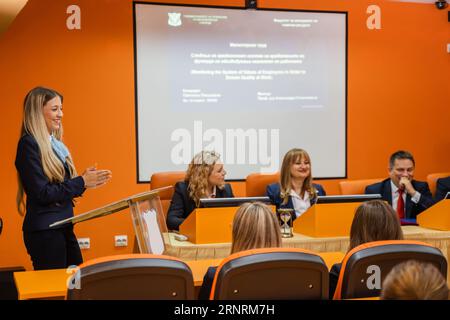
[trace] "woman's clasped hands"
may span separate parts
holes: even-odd
[[[102,186],[111,180],[112,176],[112,172],[109,170],[104,169],[100,170],[97,169],[96,166],[93,166],[88,168],[83,172],[82,177],[84,181],[86,189],[87,188],[94,188]]]

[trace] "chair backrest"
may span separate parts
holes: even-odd
[[[220,300],[271,299],[328,299],[329,282],[328,269],[322,258],[318,255],[310,251],[294,248],[264,248],[244,251],[231,255],[220,264],[216,272],[211,292],[210,299]]]
[[[131,254],[111,256],[92,260],[81,265],[78,271],[72,277],[71,283],[79,283],[79,289],[75,285],[67,290],[67,300],[158,300],[162,299],[185,300],[194,300],[194,285],[192,273],[188,265],[180,260],[169,256],[145,254]]]
[[[185,171],[171,171],[169,172],[164,172],[154,173],[151,177],[151,186],[150,184],[151,189],[155,189],[164,187],[169,186],[174,186],[177,182],[185,180]],[[164,214],[167,216],[167,212],[174,192],[174,188],[164,191],[159,194]]]
[[[378,179],[372,179],[352,180],[348,180],[339,182],[340,191],[341,195],[363,194],[365,193],[365,188],[369,185],[380,182],[384,179],[380,178]]]
[[[253,173],[246,177],[246,197],[266,196],[266,189],[269,184],[275,183],[280,181],[280,176],[279,172],[273,174]]]
[[[13,267],[0,267],[0,301],[7,300],[18,300],[18,292],[16,284],[14,278],[14,272],[24,272],[25,268],[22,266],[15,266]]]
[[[441,173],[435,173],[427,175],[426,179],[429,186],[431,192],[433,196],[435,196],[436,190],[437,179],[444,178],[450,176],[450,172],[443,172]]]
[[[447,273],[447,262],[445,257],[440,250],[426,243],[416,241],[402,240],[397,240],[393,241],[376,241],[363,244],[351,250],[343,259],[336,290],[334,295],[334,299],[346,299],[361,298],[379,296],[381,292],[381,285],[387,275],[395,265],[409,260],[413,260],[434,264],[446,279]]]

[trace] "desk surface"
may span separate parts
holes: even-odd
[[[186,241],[181,242],[174,239],[174,234],[169,233],[170,243],[166,247],[168,255],[177,257],[183,260],[222,259],[230,255],[231,243],[196,244]],[[307,249],[317,253],[324,252],[346,252],[349,245],[349,236],[341,237],[315,238],[295,233],[293,238],[283,238],[283,247],[300,248]],[[406,240],[414,240],[426,242],[440,249],[444,255],[450,257],[450,231],[443,231],[428,229],[417,226],[403,226],[402,229]]]
[[[14,276],[19,298],[20,300],[29,299],[62,298],[65,296],[67,288],[67,282],[70,276],[66,271],[66,269],[55,269],[53,270],[15,272]],[[202,284],[204,275],[209,267],[219,265],[222,259],[209,259],[205,260],[188,261],[186,262],[192,270],[194,282],[194,285],[198,287]],[[326,253],[320,253],[320,255],[324,260],[329,269],[330,269],[333,264],[342,261],[345,253],[339,252],[330,252]]]
[[[30,299],[64,297],[67,289],[67,282],[70,276],[65,269],[54,269],[52,270],[29,271],[21,272],[14,272],[14,278],[18,293],[19,300]]]

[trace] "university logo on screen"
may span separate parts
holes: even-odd
[[[181,14],[182,13],[168,13],[168,25],[173,27],[177,27],[182,25]]]

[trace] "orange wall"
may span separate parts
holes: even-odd
[[[129,195],[147,190],[150,186],[136,183],[132,0],[30,0],[11,26],[0,38],[0,93],[3,118],[0,151],[2,162],[0,169],[1,216],[5,225],[0,240],[0,266],[23,265],[30,270],[31,264],[24,248],[21,231],[22,218],[15,211],[16,175],[14,161],[22,113],[22,101],[28,90],[37,85],[53,87],[64,94],[64,116],[65,138],[80,172],[93,163],[113,171],[113,181],[103,188],[87,191],[77,204],[76,213],[81,213]],[[447,126],[450,118],[450,54],[446,53],[445,46],[449,40],[450,28],[445,11],[439,11],[432,5],[398,3],[387,1],[375,1],[382,9],[382,30],[369,31],[366,27],[366,7],[374,2],[359,0],[344,1],[340,0],[315,1],[301,0],[259,0],[260,7],[349,11],[348,80],[348,179],[354,179],[386,176],[387,157],[396,149],[403,148],[414,152],[417,164],[416,177],[423,180],[429,172],[450,171],[450,134]],[[85,260],[106,255],[131,252],[133,228],[127,211],[75,226],[77,237],[91,237],[91,249],[83,251]],[[66,27],[66,7],[76,3],[81,7],[82,31],[69,31]],[[113,237],[118,234],[129,234],[129,247],[120,249],[114,248]],[[215,1],[177,1],[187,3],[226,5],[238,5],[244,1],[219,0]],[[330,195],[338,193],[338,180],[321,181]],[[246,186],[242,183],[233,183],[235,194],[244,195]]]

